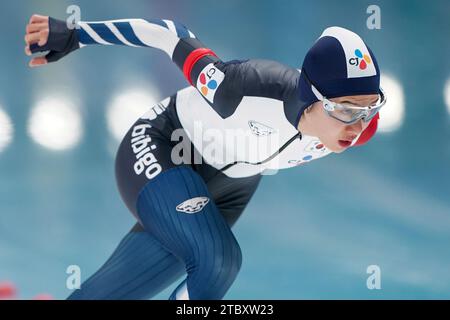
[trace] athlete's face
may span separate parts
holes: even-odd
[[[323,144],[330,150],[336,153],[340,153],[346,150],[350,145],[351,141],[355,139],[364,129],[366,129],[370,122],[365,122],[361,119],[356,123],[349,125],[342,122],[328,115],[323,108],[322,101],[318,101],[312,105],[309,109],[305,111],[300,120],[299,129],[302,133],[318,137]],[[377,101],[379,95],[373,94],[369,95],[345,96],[329,99],[338,103],[348,102],[360,106],[367,106]]]

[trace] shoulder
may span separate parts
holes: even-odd
[[[291,67],[279,62],[273,60],[259,59],[247,59],[243,60],[233,60],[225,62],[221,61],[217,63],[217,67],[225,72],[236,73],[247,78],[252,77],[258,80],[269,80],[267,79],[278,80],[282,79],[287,80],[291,80],[299,77],[300,73],[297,69]]]
[[[299,82],[300,72],[296,69],[276,61],[263,59],[248,59],[244,60],[234,60],[226,62],[218,62],[217,67],[224,72],[225,76],[230,83],[232,83],[236,90],[241,90],[243,95],[268,97],[283,100],[295,92]]]

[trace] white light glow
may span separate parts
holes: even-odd
[[[114,97],[108,107],[107,112],[107,120],[108,128],[113,137],[118,141],[122,139],[128,130],[136,120],[140,117],[151,107],[158,102],[157,98],[159,95],[156,90],[140,89],[135,89],[131,90],[128,90],[121,93]]]
[[[12,142],[13,134],[13,126],[10,118],[6,112],[0,108],[0,152],[1,152]]]
[[[69,97],[48,97],[39,101],[32,110],[28,125],[28,132],[34,141],[48,149],[55,150],[66,150],[72,148],[78,144],[82,136],[82,119],[78,108],[74,106]]]
[[[450,115],[450,77],[446,82],[444,89],[444,96],[445,102],[447,109],[447,110]]]
[[[386,105],[381,108],[380,113],[380,119],[378,123],[378,130],[381,132],[391,132],[399,129],[404,121],[405,111],[405,105],[403,89],[399,81],[392,77],[385,75],[381,75],[381,86],[384,90],[387,97],[387,101]]]

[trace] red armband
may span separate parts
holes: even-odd
[[[209,55],[217,57],[217,55],[211,50],[207,48],[200,48],[193,50],[187,57],[183,65],[183,73],[184,75],[191,85],[193,85],[191,77],[191,72],[193,67],[199,60],[205,56]]]

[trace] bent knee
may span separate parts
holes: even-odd
[[[198,268],[197,277],[199,277],[198,281],[206,286],[211,288],[218,287],[228,288],[236,278],[241,268],[242,262],[242,253],[239,245],[234,238],[224,250],[216,250],[215,252],[202,256],[195,264],[194,268]]]

